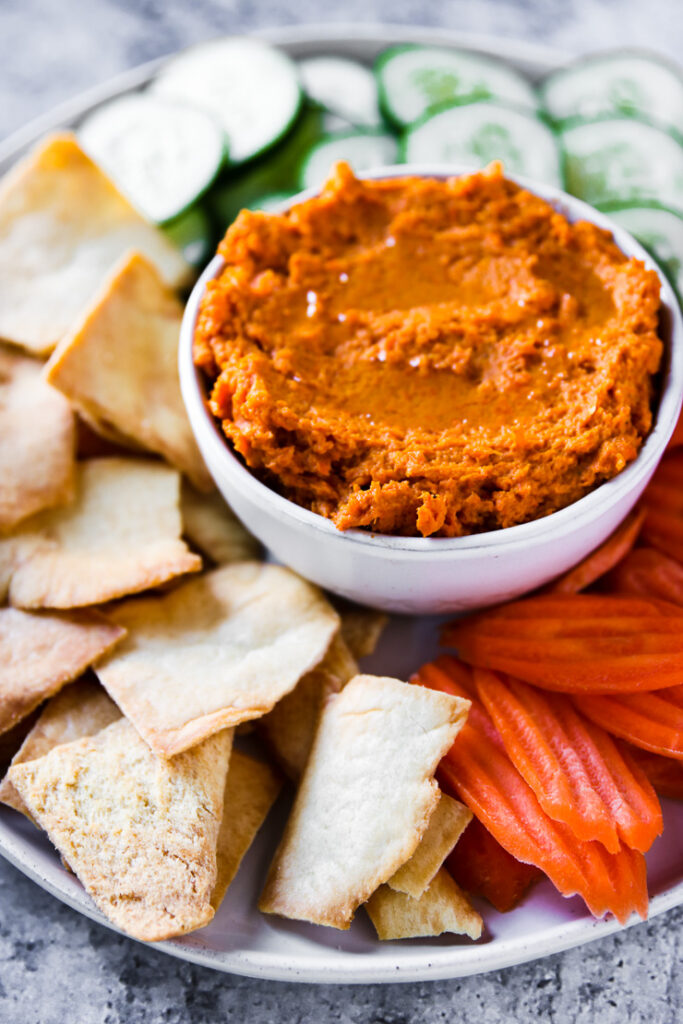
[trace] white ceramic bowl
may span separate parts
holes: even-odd
[[[234,454],[208,408],[203,378],[192,361],[192,344],[199,304],[208,281],[219,274],[224,261],[216,255],[199,279],[188,302],[181,331],[179,361],[182,392],[196,440],[218,488],[246,526],[283,563],[324,588],[358,602],[393,612],[412,614],[445,613],[476,608],[512,598],[541,585],[570,568],[606,539],[637,501],[655,469],[677,422],[683,393],[683,319],[672,288],[650,255],[627,233],[591,207],[557,189],[518,178],[519,183],[547,200],[572,220],[585,219],[611,231],[624,254],[637,257],[658,273],[661,283],[662,313],[661,331],[666,347],[660,399],[653,428],[637,457],[623,472],[567,507],[544,518],[510,528],[459,538],[411,538],[373,534],[359,530],[340,531],[328,520],[289,501],[259,481]],[[461,172],[459,168],[402,165],[377,169],[364,177],[397,177],[414,174],[441,178]],[[315,194],[307,191],[290,204]]]

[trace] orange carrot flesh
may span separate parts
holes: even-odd
[[[603,581],[613,592],[662,599],[668,602],[683,606],[683,565],[654,548],[645,547],[631,551],[626,557]]]
[[[642,501],[647,514],[642,527],[642,537],[645,542],[683,563],[683,450],[677,449],[667,453],[660,463],[643,495]]]
[[[634,746],[629,746],[629,753],[634,761],[649,779],[654,789],[660,796],[672,799],[683,800],[683,762],[660,755]]]
[[[577,565],[551,584],[548,588],[547,593],[571,594],[580,592],[601,578],[618,564],[632,549],[640,532],[646,513],[645,508],[634,508],[605,542]]]
[[[680,415],[673,433],[668,443],[667,450],[669,450],[677,447],[683,445],[683,411]]]
[[[440,764],[438,774],[442,787],[464,801],[494,838],[516,859],[540,868],[564,896],[580,894],[593,914],[598,918],[610,910],[623,924],[634,911],[645,917],[648,903],[643,854],[622,846],[617,854],[610,854],[600,843],[579,841],[567,826],[550,818],[542,808],[536,796],[499,744],[489,738],[494,726],[483,706],[474,698],[468,719],[450,750]],[[468,691],[451,678],[448,662],[441,659],[426,676],[420,670],[410,681],[467,697]]]
[[[613,739],[602,729],[581,716],[568,697],[555,693],[544,693],[520,681],[485,670],[476,670],[474,676],[479,695],[503,740],[505,748],[513,763],[534,791],[542,807],[550,817],[567,825],[579,840],[599,840],[611,853],[618,853],[622,842],[644,853],[664,827],[659,802],[647,778],[621,754]]]
[[[635,746],[668,757],[683,761],[683,684],[659,691],[609,696],[589,695],[574,695],[573,700],[582,714],[612,734],[626,740]]]
[[[589,594],[555,595],[550,594],[519,600],[447,625],[442,632],[443,641],[454,645],[462,659],[476,667],[501,671],[543,688],[565,692],[604,694],[652,690],[677,685],[683,677],[683,609],[664,601],[626,596]]]
[[[522,863],[510,855],[494,838],[475,816],[470,823],[446,861],[446,867],[457,883],[467,892],[483,897],[501,913],[508,912],[518,905],[531,885],[542,877],[542,872],[534,866]]]

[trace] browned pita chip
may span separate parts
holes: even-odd
[[[12,764],[20,764],[42,757],[55,747],[88,736],[93,736],[121,717],[121,712],[92,674],[87,674],[78,680],[66,686],[54,697],[49,700],[35,723],[12,759]],[[27,815],[28,810],[9,780],[6,776],[0,783],[0,801]]]
[[[42,509],[65,503],[72,495],[75,453],[74,417],[67,401],[56,391],[44,382],[41,375],[41,363],[0,347],[0,532],[10,529],[22,520]]]
[[[217,880],[211,899],[212,906],[217,910],[236,874],[241,862],[280,792],[282,780],[268,764],[235,750],[231,756],[225,788],[223,816],[217,844]]]
[[[163,596],[124,602],[110,614],[131,633],[117,655],[98,664],[97,674],[112,697],[154,750],[169,757],[190,747],[214,732],[266,714],[322,657],[339,625],[338,617],[319,590],[285,568],[258,562],[242,562],[229,565],[188,581]]]
[[[358,660],[373,653],[381,635],[388,622],[388,617],[383,613],[372,609],[349,606],[344,608],[340,613],[341,621],[341,634],[354,658]]]
[[[472,818],[472,812],[463,804],[443,792],[438,804],[430,820],[428,827],[412,857],[388,880],[388,885],[396,891],[404,893],[416,899],[420,898],[444,863]]]
[[[358,667],[341,635],[337,633],[321,663],[303,676],[292,691],[281,699],[269,713],[259,720],[258,729],[278,764],[291,780],[298,780],[304,771],[312,745],[321,711],[327,696],[338,691],[358,672]]]
[[[62,614],[30,613],[11,608],[1,608],[0,613],[0,732],[6,731],[64,685],[80,676],[90,664],[114,646],[125,634],[125,629],[93,611],[87,611]]]
[[[391,679],[358,675],[339,693],[328,698],[291,816],[271,867],[259,905],[263,912],[348,929],[356,909],[412,855],[424,834],[440,795],[433,776],[441,756],[450,748],[470,709],[468,701]]]
[[[104,277],[123,254],[132,248],[141,252],[156,265],[170,287],[188,282],[190,271],[180,253],[158,229],[144,220],[80,148],[73,134],[60,134],[44,139],[37,148],[12,169],[0,185],[0,336],[37,354],[48,354],[68,330],[100,286]]]
[[[442,868],[418,900],[394,890],[387,885],[381,886],[368,900],[366,908],[381,941],[420,937],[437,936],[447,932],[466,935],[476,940],[481,936],[483,921],[446,870]]]
[[[27,521],[12,537],[0,542],[0,566],[3,561],[2,547],[6,545],[15,552],[9,587],[9,599],[14,606],[28,608],[69,608],[102,603],[117,597],[155,587],[174,577],[201,568],[201,558],[190,552],[180,538],[179,477],[177,472],[161,463],[140,459],[102,458],[78,463],[75,499],[70,505],[41,513]]]
[[[138,939],[155,942],[207,925],[214,913],[210,900],[216,881],[216,847],[223,809],[223,799],[232,735],[229,730],[214,736],[171,761],[156,756],[124,718],[93,736],[54,748],[44,757],[10,767],[9,778],[33,817],[45,831],[103,913],[119,928]]]
[[[181,491],[181,509],[184,533],[192,545],[218,565],[239,561],[257,559],[262,551],[260,544],[246,529],[218,493],[204,494],[198,492],[185,481]]]
[[[177,350],[183,306],[164,283],[155,267],[137,253],[128,253],[112,270],[58,346],[46,366],[46,380],[69,399],[76,408],[99,430],[105,429],[106,435],[128,439],[143,448],[157,453],[192,479],[197,486],[206,491],[213,486],[194,438],[181,395],[177,361]]]

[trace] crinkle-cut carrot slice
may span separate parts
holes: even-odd
[[[646,517],[641,530],[642,539],[648,544],[683,562],[683,450],[677,449],[667,453],[660,463],[642,498],[642,503],[646,510]]]
[[[580,715],[568,697],[558,693],[543,692],[518,680],[485,670],[475,670],[474,677],[478,693],[502,738],[509,757],[533,790],[547,815],[568,825],[579,840],[598,840],[612,853],[618,853],[622,842],[645,853],[664,826],[659,801],[646,776],[618,748],[611,736],[601,728]]]
[[[449,624],[443,629],[442,640],[457,647],[460,657],[476,667],[502,671],[546,689],[568,692],[603,694],[652,690],[677,685],[683,677],[683,609],[665,601],[618,595],[587,594],[557,595],[550,594],[519,600]]]
[[[553,582],[547,589],[546,593],[571,594],[582,591],[602,577],[617,565],[632,549],[636,541],[646,514],[645,508],[635,507],[604,543],[573,568]]]
[[[625,594],[661,599],[683,607],[683,565],[654,548],[644,547],[631,551],[619,565],[603,579],[603,584],[611,590]]]
[[[683,762],[683,684],[661,690],[647,692],[606,696],[594,695],[576,695],[572,698],[582,714],[612,734],[626,740],[636,746]]]
[[[542,877],[542,871],[533,865],[525,864],[516,859],[503,848],[475,817],[470,823],[446,861],[446,867],[457,883],[467,892],[483,897],[501,913],[508,912],[518,905],[531,885]]]
[[[672,799],[683,800],[683,765],[680,761],[645,750],[632,745],[628,745],[628,751],[634,761],[649,779],[654,789],[660,796]]]
[[[448,753],[441,762],[437,773],[442,787],[465,802],[489,832],[516,859],[540,868],[564,896],[580,894],[593,914],[598,917],[611,910],[622,924],[635,912],[646,918],[648,902],[643,854],[623,846],[617,854],[610,854],[601,843],[579,841],[567,826],[550,818],[542,808],[535,795],[499,744],[489,737],[495,727],[480,702],[474,697],[468,720]],[[452,660],[441,659],[426,674],[423,669],[412,677],[411,682],[443,689],[447,692],[471,698],[468,689],[451,676]]]

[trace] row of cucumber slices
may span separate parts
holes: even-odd
[[[231,37],[202,44],[168,61],[147,89],[114,100],[91,113],[79,128],[82,144],[149,218],[163,225],[199,266],[221,233],[242,207],[272,209],[299,189],[319,187],[337,160],[345,159],[358,171],[398,162],[482,167],[493,159],[502,160],[508,172],[557,185],[603,209],[653,251],[683,294],[683,79],[677,69],[644,53],[622,51],[591,56],[552,74],[537,88],[504,62],[472,52],[418,45],[393,47],[379,56],[374,69],[341,57],[321,56],[295,63],[281,51],[253,38]]]

